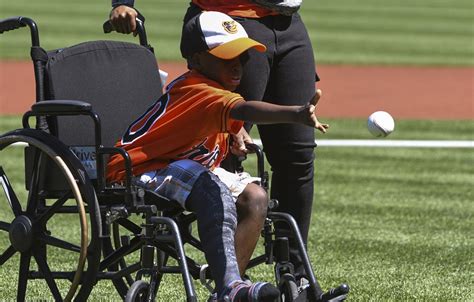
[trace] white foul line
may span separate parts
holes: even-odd
[[[420,148],[474,148],[474,141],[464,140],[384,140],[386,139],[374,140],[346,139],[347,140],[339,139],[325,139],[321,140],[316,140],[318,147],[388,147]],[[254,143],[261,146],[261,139],[254,139]]]
[[[470,140],[389,140],[381,139],[377,140],[343,139],[324,139],[315,141],[319,147],[392,147],[415,148],[474,148],[474,141]],[[254,143],[262,147],[261,139],[253,139]],[[25,146],[25,143],[16,143],[13,145]]]

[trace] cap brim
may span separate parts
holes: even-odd
[[[232,41],[223,44],[216,47],[208,51],[213,55],[219,58],[224,59],[232,59],[238,56],[247,50],[251,48],[255,48],[258,52],[266,52],[266,47],[262,44],[252,39],[248,38],[239,38]]]

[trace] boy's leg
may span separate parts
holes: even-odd
[[[241,281],[235,254],[234,239],[237,216],[234,199],[226,186],[213,174],[209,170],[198,163],[191,160],[181,160],[172,163],[167,167],[158,171],[143,174],[140,178],[140,185],[152,190],[165,197],[178,202],[184,208],[195,213],[197,217],[198,230],[206,259],[210,267],[218,292],[222,291],[226,285],[234,281]]]
[[[198,230],[204,252],[216,284],[217,293],[221,300],[227,295],[229,301],[274,301],[279,295],[279,290],[269,283],[258,282],[250,285],[241,280],[235,255],[234,242],[235,229],[237,222],[237,215],[234,200],[231,193],[226,185],[220,181],[218,177],[210,172],[204,172],[199,177],[194,184],[194,186],[186,202],[187,208],[196,213],[198,226]]]
[[[235,234],[235,245],[236,255],[240,273],[243,275],[257,243],[267,215],[268,203],[268,196],[266,190],[256,183],[260,181],[260,178],[251,176],[245,172],[236,174],[219,167],[213,170],[212,173],[218,176],[221,181],[229,188],[236,203],[238,223]]]
[[[235,255],[234,238],[237,221],[237,215],[234,201],[231,194],[222,182],[216,176],[209,172],[204,172],[195,183],[190,195],[186,201],[186,208],[196,214],[198,230],[205,256],[208,263],[219,294],[221,293],[225,286],[233,282],[241,280]]]
[[[244,283],[241,279],[235,253],[234,239],[237,222],[237,214],[234,199],[228,187],[215,175],[201,165],[190,160],[175,161],[163,170],[143,174],[140,178],[140,185],[154,190],[163,196],[176,201],[186,208],[196,213],[199,234],[206,259],[210,267],[213,278],[216,284],[218,294],[221,298],[226,295],[230,296],[230,301],[271,301],[279,295],[279,291],[271,284],[258,282],[251,285]]]
[[[238,222],[235,234],[235,248],[237,260],[239,267],[240,274],[243,275],[255,248],[261,233],[267,213],[268,203],[268,197],[264,189],[258,185],[250,182],[239,196],[236,203]]]

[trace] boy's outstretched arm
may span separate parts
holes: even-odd
[[[240,102],[234,106],[230,113],[231,118],[258,124],[290,123],[297,123],[307,125],[315,128],[324,133],[329,128],[329,124],[324,124],[319,122],[315,114],[315,108],[321,96],[321,91],[317,90],[316,94],[308,104],[303,106],[284,106],[258,101],[252,101]]]

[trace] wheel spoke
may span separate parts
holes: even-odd
[[[38,195],[40,176],[41,164],[42,156],[42,152],[38,150],[35,150],[33,165],[32,174],[30,182],[28,198],[27,207],[27,213],[32,214],[36,211],[38,203]]]
[[[10,227],[10,223],[5,223],[7,222],[0,221],[0,230],[2,230],[8,232],[9,232]]]
[[[53,296],[56,301],[62,301],[62,298],[58,288],[55,282],[50,269],[43,255],[39,253],[34,253],[34,257],[38,265],[40,271],[42,272],[45,279],[50,289]]]
[[[0,266],[2,265],[16,253],[16,250],[11,245],[2,253],[4,254],[0,255]]]
[[[51,218],[60,207],[63,206],[66,201],[70,198],[71,192],[67,192],[66,194],[57,200],[54,204],[49,207],[47,211],[37,218],[37,223],[41,225],[45,225],[47,221]]]
[[[28,251],[27,253],[22,253],[20,259],[20,264],[19,275],[17,293],[17,301],[24,301],[27,287],[28,278],[31,255]]]
[[[63,240],[49,235],[43,235],[39,240],[44,243],[48,245],[57,247],[63,249],[75,252],[80,252],[80,248],[79,246]]]
[[[1,166],[0,167],[0,183],[2,186],[10,206],[15,216],[16,217],[20,215],[21,215],[22,211],[20,203],[13,189],[5,172]]]

